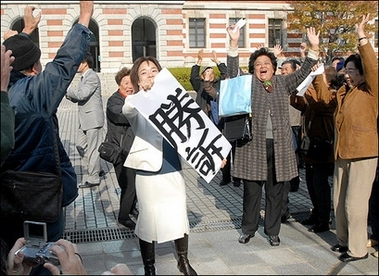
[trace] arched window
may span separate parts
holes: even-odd
[[[137,58],[142,57],[150,56],[156,57],[156,28],[152,20],[148,18],[141,17],[133,22],[132,27],[132,45],[133,63]]]
[[[17,30],[19,33],[22,32],[22,31],[25,26],[24,19],[20,17],[20,18],[17,19],[12,23],[11,28],[13,30]],[[33,32],[29,35],[32,41],[39,47],[39,31],[37,27]]]
[[[92,55],[94,62],[94,66],[92,69],[96,72],[100,72],[101,68],[100,44],[99,43],[99,28],[97,23],[92,19],[91,18],[88,29],[94,34],[91,34],[91,38],[89,48],[88,50]],[[79,20],[76,20],[73,25],[75,25],[78,21]]]

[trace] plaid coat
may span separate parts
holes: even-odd
[[[272,79],[273,87],[273,91],[269,94],[257,77],[253,74],[252,83],[252,128],[253,140],[248,142],[237,141],[234,163],[234,172],[233,176],[243,179],[258,181],[267,181],[266,127],[269,114],[271,114],[274,144],[275,173],[277,182],[289,181],[298,175],[296,159],[293,145],[290,121],[289,116],[289,95],[296,90],[297,86],[309,75],[312,67],[317,61],[307,57],[300,70],[286,76],[280,75],[274,75]],[[234,57],[227,55],[227,66],[230,77],[237,76],[239,65],[239,56]]]

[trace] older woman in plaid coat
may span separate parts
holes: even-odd
[[[243,141],[237,142],[234,176],[243,179],[244,184],[242,234],[239,238],[239,243],[247,243],[253,237],[258,228],[262,187],[265,183],[266,204],[264,232],[268,235],[270,244],[277,247],[280,243],[279,235],[281,218],[281,202],[283,190],[283,183],[290,180],[298,175],[295,153],[294,154],[289,114],[288,97],[306,77],[311,71],[312,66],[316,64],[318,57],[319,34],[315,34],[314,28],[308,28],[306,34],[311,45],[306,59],[300,70],[286,76],[282,75],[274,75],[277,65],[275,56],[266,49],[262,48],[251,55],[249,63],[249,73],[253,74],[252,89],[252,129],[253,139],[247,142]],[[227,60],[228,74],[232,77],[236,77],[239,66],[238,46],[239,30],[233,32],[234,25],[227,28],[231,40]]]

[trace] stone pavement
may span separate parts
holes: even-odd
[[[378,275],[378,260],[370,255],[368,259],[350,263],[342,263],[337,259],[338,255],[328,248],[336,243],[335,230],[317,234],[309,232],[307,228],[298,222],[307,218],[312,207],[304,180],[304,170],[300,172],[301,182],[299,191],[289,194],[291,218],[288,223],[282,224],[280,235],[282,244],[278,247],[271,247],[266,236],[263,232],[263,219],[254,238],[247,244],[239,244],[237,240],[241,230],[243,186],[235,187],[231,184],[222,187],[217,184],[221,181],[221,172],[208,184],[188,165],[184,163],[184,174],[186,182],[188,216],[190,221],[189,252],[190,263],[200,275],[264,275],[289,274],[293,275],[328,274],[353,275],[357,274]],[[100,186],[89,189],[80,189],[78,199],[65,209],[66,227],[63,237],[77,244],[89,274],[98,275],[118,263],[126,263],[134,274],[143,276],[144,272],[137,238],[132,231],[117,223],[120,192],[112,164],[102,160],[102,168],[106,173],[101,182]],[[61,139],[78,175],[78,183],[86,181],[86,170],[75,148],[77,121],[77,106],[64,98],[58,110]],[[176,255],[173,241],[156,245],[156,266],[158,275],[181,275],[176,266]],[[261,214],[264,218],[264,200],[261,204]],[[104,109],[108,98],[104,97]],[[373,253],[372,247],[368,252]]]

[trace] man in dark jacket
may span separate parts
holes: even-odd
[[[56,241],[61,238],[64,230],[64,223],[63,208],[73,202],[78,195],[77,181],[74,169],[59,137],[58,120],[56,115],[57,109],[70,83],[74,77],[79,65],[83,59],[89,46],[91,32],[88,27],[93,11],[93,1],[80,1],[80,15],[78,23],[73,26],[52,62],[47,63],[44,72],[40,61],[41,51],[28,36],[38,25],[40,17],[36,20],[32,13],[35,7],[25,7],[25,23],[34,22],[33,27],[29,26],[30,33],[20,33],[5,40],[3,44],[11,50],[15,60],[12,65],[11,80],[9,86],[10,104],[15,112],[15,145],[14,149],[3,165],[1,170],[12,170],[57,173],[57,157],[54,151],[54,140],[57,140],[61,175],[63,186],[62,210],[58,220],[52,223],[47,223],[48,241]],[[18,238],[23,236],[23,221],[7,219],[2,221],[3,225],[2,234],[10,249]]]

